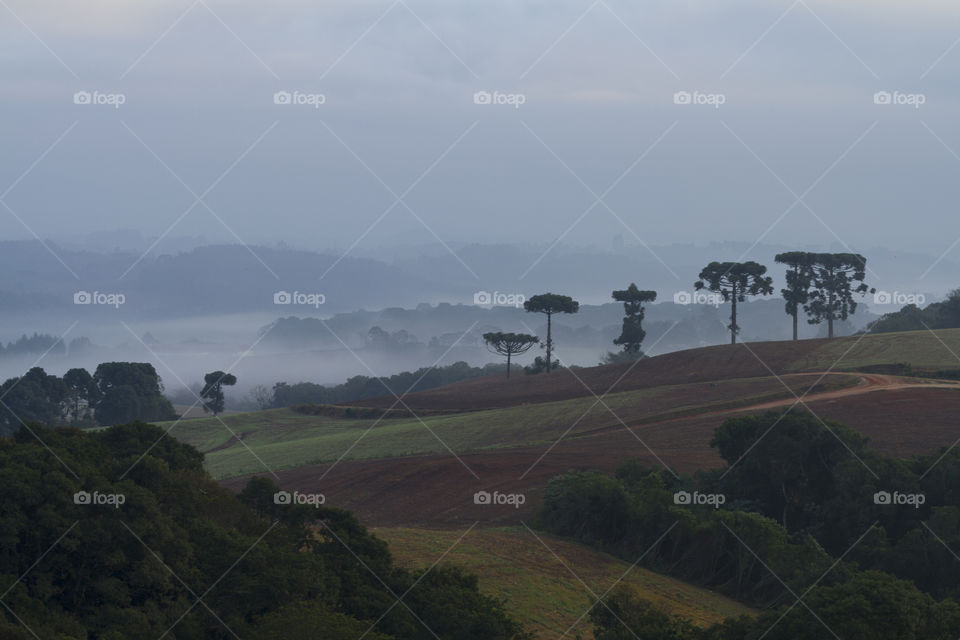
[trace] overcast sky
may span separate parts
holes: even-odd
[[[262,243],[282,241],[323,249],[396,243],[538,241],[609,244],[614,234],[652,245],[727,240],[901,248],[941,256],[960,238],[957,198],[960,187],[960,84],[960,4],[955,2],[871,0],[687,2],[568,1],[440,2],[373,0],[306,2],[0,0],[0,137],[0,234],[5,238],[68,238],[125,227],[149,235],[203,235],[214,241]],[[306,104],[274,104],[278,91]],[[77,92],[107,104],[74,104]]]

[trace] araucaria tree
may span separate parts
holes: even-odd
[[[808,323],[817,325],[826,319],[828,326],[828,338],[834,338],[834,320],[845,320],[856,311],[857,303],[853,298],[853,294],[875,293],[875,289],[871,288],[865,283],[866,258],[860,254],[846,253],[817,253],[811,255],[812,281],[809,302],[803,306],[810,317]]]
[[[210,412],[215,416],[223,411],[225,407],[225,398],[222,386],[232,386],[236,384],[237,380],[236,376],[222,371],[215,371],[205,375],[204,378],[205,383],[200,395],[204,401],[203,406],[205,412]]]
[[[613,299],[623,303],[625,313],[620,336],[613,341],[614,344],[622,347],[623,353],[632,358],[640,357],[642,353],[640,348],[646,334],[642,327],[644,316],[644,303],[654,301],[657,295],[656,291],[639,290],[635,283],[631,283],[626,290],[616,290],[612,292]]]
[[[721,295],[724,301],[731,301],[731,322],[728,327],[731,333],[731,344],[735,344],[739,327],[737,323],[737,303],[745,301],[746,296],[769,295],[773,293],[772,278],[764,275],[768,268],[753,261],[743,262],[715,262],[707,265],[699,274],[699,279],[694,285],[696,290],[706,289]]]
[[[774,257],[776,262],[787,266],[786,277],[787,286],[781,292],[785,301],[785,312],[792,317],[793,340],[798,341],[798,321],[799,309],[809,302],[809,295],[812,282],[812,258],[815,254],[799,251],[780,253]]]
[[[545,343],[546,351],[546,374],[551,372],[553,343],[552,338],[552,314],[557,313],[576,313],[579,309],[579,303],[568,296],[550,293],[544,293],[532,297],[524,302],[524,307],[527,312],[536,312],[545,314],[547,318],[547,339]]]
[[[511,356],[522,354],[526,352],[535,344],[539,341],[538,337],[533,335],[520,333],[489,332],[482,335],[489,351],[507,357],[507,367],[506,378],[510,377]]]

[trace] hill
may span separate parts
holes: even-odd
[[[678,474],[722,467],[725,463],[709,444],[716,428],[727,418],[763,411],[810,411],[825,420],[839,420],[868,437],[876,451],[900,457],[931,453],[956,441],[954,416],[960,414],[960,382],[880,373],[887,370],[933,371],[954,367],[952,349],[960,350],[960,332],[915,332],[832,340],[727,345],[673,353],[633,363],[557,371],[549,376],[485,377],[411,394],[396,408],[393,395],[341,406],[318,405],[193,420],[168,425],[171,434],[206,451],[206,468],[228,488],[239,491],[252,475],[273,475],[286,490],[323,494],[328,505],[350,509],[388,540],[401,563],[428,564],[470,527],[470,534],[450,552],[450,560],[479,573],[488,593],[522,604],[517,613],[543,636],[562,634],[589,603],[585,590],[522,525],[534,521],[550,479],[575,469],[610,472],[631,459]],[[729,613],[705,594],[695,595],[698,605],[689,609],[692,585],[666,583],[658,574],[636,573],[637,588],[666,608],[706,625]],[[546,543],[596,590],[615,579],[614,560],[558,538]],[[478,504],[476,492],[517,496],[516,504]]]
[[[408,395],[403,400],[412,409],[470,410],[556,400],[604,393],[611,389],[622,391],[668,385],[738,378],[760,377],[790,373],[822,371],[853,371],[880,365],[908,364],[916,369],[928,370],[960,368],[960,329],[944,329],[934,333],[926,330],[828,339],[744,343],[706,347],[673,352],[635,362],[576,369],[561,375],[518,376],[509,380],[495,377],[480,378]],[[391,406],[397,399],[389,394],[379,398],[351,403],[360,406]]]
[[[620,429],[621,422],[633,425],[661,422],[666,419],[734,409],[773,400],[783,400],[808,391],[816,381],[812,376],[788,376],[778,379],[772,377],[664,386],[609,394],[601,405],[592,397],[575,397],[571,399],[441,415],[419,414],[410,417],[348,417],[349,409],[342,411],[304,407],[299,411],[284,409],[201,418],[169,424],[170,434],[206,453],[207,470],[219,478],[263,471],[265,466],[275,470],[344,459],[378,459],[446,452],[499,451],[516,447],[545,446],[562,437],[574,437]],[[838,374],[826,376],[814,390],[819,393],[851,386],[860,381],[860,377]],[[559,372],[553,376],[562,379],[570,372]],[[363,416],[365,411],[354,408],[356,416]]]

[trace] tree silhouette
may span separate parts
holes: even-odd
[[[524,307],[527,312],[536,312],[545,314],[547,318],[546,363],[546,373],[550,373],[551,369],[553,344],[551,319],[554,313],[576,313],[579,309],[579,303],[570,297],[548,292],[534,296],[524,302]]]
[[[815,254],[799,251],[794,251],[775,255],[775,261],[788,267],[786,274],[787,287],[781,290],[785,303],[785,312],[792,317],[793,340],[798,341],[798,317],[800,307],[809,303],[809,292],[812,282],[812,274],[811,260]]]
[[[489,332],[482,335],[489,351],[507,357],[507,365],[506,378],[510,377],[510,368],[512,356],[522,354],[527,351],[540,340],[534,335],[518,333]]]
[[[236,376],[222,371],[216,371],[204,375],[204,381],[205,383],[200,395],[204,401],[203,406],[205,412],[210,412],[215,416],[223,411],[225,406],[225,399],[222,387],[235,385],[237,381]]]
[[[725,301],[731,301],[731,322],[728,327],[731,333],[731,344],[735,344],[739,327],[737,323],[737,302],[744,302],[747,295],[769,295],[773,292],[772,279],[765,275],[767,268],[753,261],[741,263],[737,262],[718,262],[714,261],[707,265],[699,274],[699,279],[694,285],[696,290],[706,289],[720,294]]]
[[[812,280],[809,301],[803,308],[812,317],[807,321],[811,324],[819,324],[826,318],[828,325],[828,338],[834,338],[834,320],[845,320],[856,311],[857,304],[853,297],[854,292],[861,295],[876,291],[864,283],[866,258],[860,254],[846,253],[817,253],[811,255]]]
[[[643,303],[655,301],[657,295],[656,291],[639,290],[635,283],[631,283],[627,289],[612,291],[612,299],[623,303],[625,315],[622,324],[621,335],[612,342],[616,345],[622,346],[624,353],[636,357],[642,355],[640,348],[646,334],[642,327],[642,322],[644,318],[644,310]]]

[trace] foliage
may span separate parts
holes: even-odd
[[[616,345],[621,346],[623,353],[637,357],[642,355],[640,348],[646,334],[642,327],[644,316],[644,310],[643,303],[655,301],[657,295],[655,291],[646,290],[642,291],[638,289],[635,283],[631,283],[626,290],[616,290],[611,293],[613,299],[623,303],[625,316],[622,325],[621,334],[612,342]]]
[[[551,371],[553,363],[552,314],[561,313],[573,314],[579,312],[579,302],[572,299],[571,297],[547,292],[533,296],[524,302],[525,311],[545,314],[547,318],[547,338],[545,342],[546,355],[543,362],[547,375]]]
[[[0,442],[0,481],[5,486],[0,531],[0,574],[5,584],[14,585],[5,596],[0,634],[14,638],[21,623],[39,636],[62,639],[159,637],[169,630],[176,638],[281,637],[355,638],[369,628],[373,638],[468,638],[521,638],[523,630],[503,613],[502,604],[480,594],[475,580],[459,571],[441,566],[422,576],[396,567],[385,544],[367,532],[350,513],[332,508],[279,504],[272,497],[278,489],[269,479],[252,479],[240,497],[218,486],[202,469],[202,455],[151,425],[135,423],[95,432],[31,427],[42,434],[43,445],[26,429]],[[122,505],[97,503],[97,495],[123,495]],[[398,595],[406,593],[405,606],[393,606]],[[74,498],[78,491],[87,491],[94,499]]]
[[[545,358],[541,356],[536,356],[532,364],[524,367],[525,375],[536,375],[547,371],[564,368],[560,361],[555,359],[550,363],[549,368]]]
[[[867,332],[872,333],[880,333],[931,329],[935,330],[939,329],[960,328],[960,289],[953,289],[944,301],[933,303],[922,309],[913,304],[908,304],[896,312],[886,314],[868,325]]]
[[[391,390],[398,395],[429,389],[464,380],[501,373],[506,369],[503,365],[489,364],[482,367],[472,367],[461,361],[450,365],[438,367],[425,367],[412,372],[403,372],[387,377],[354,376],[341,385],[325,386],[307,382],[291,384],[280,382],[274,385],[271,408],[279,408],[303,404],[336,404],[350,401],[389,395]]]
[[[753,261],[743,262],[713,262],[708,264],[699,274],[699,280],[693,284],[697,291],[705,289],[720,294],[724,301],[731,302],[731,321],[728,327],[731,334],[731,344],[735,343],[740,328],[737,322],[737,303],[745,301],[747,296],[770,295],[773,291],[771,277],[764,275],[768,268]]]
[[[867,638],[871,628],[883,627],[882,638],[951,638],[960,631],[960,581],[953,549],[960,544],[960,453],[950,450],[905,461],[884,457],[870,450],[865,439],[845,426],[793,411],[727,419],[717,430],[712,442],[729,467],[682,479],[635,462],[621,466],[614,477],[591,471],[571,472],[549,482],[539,520],[550,531],[575,538],[629,560],[642,556],[644,565],[776,611],[739,635],[668,635],[661,637],[756,638],[784,616],[769,638],[833,637],[801,608],[789,609],[795,598],[785,587],[798,594],[816,584],[806,601],[845,638]],[[724,496],[719,509],[684,501],[680,493]],[[637,618],[638,630],[646,624],[670,626],[671,621],[654,611]],[[623,630],[598,612],[594,620],[614,638]],[[924,498],[918,503],[884,501],[884,491]]]
[[[121,362],[109,362],[99,364],[93,375],[93,380],[99,390],[100,400],[95,409],[96,423],[103,425],[117,424],[136,420],[147,421],[159,421],[176,419],[176,414],[169,400],[163,396],[163,385],[160,377],[151,363]]]
[[[813,279],[812,258],[813,254],[801,251],[792,251],[775,255],[775,261],[788,267],[786,274],[786,288],[781,289],[781,293],[785,301],[785,312],[793,318],[793,340],[798,340],[798,317],[800,308],[809,302],[811,285]]]
[[[516,355],[523,354],[539,341],[537,337],[529,334],[497,332],[489,332],[483,334],[483,338],[489,350],[494,353],[507,357],[507,368],[506,377],[510,378],[510,372],[511,356]]]
[[[803,307],[809,316],[808,323],[817,325],[826,319],[828,326],[828,338],[834,338],[834,321],[845,320],[856,311],[857,304],[852,295],[876,292],[864,283],[866,264],[866,258],[860,254],[844,253],[817,253],[810,255],[809,262],[811,273],[809,300]]]
[[[23,377],[7,379],[0,387],[0,396],[4,404],[0,404],[0,435],[9,434],[20,428],[21,423],[34,421],[50,424],[62,424],[66,405],[68,401],[68,390],[63,381],[55,376],[49,375],[41,367],[32,367]]]
[[[205,412],[213,413],[215,416],[219,413],[223,412],[225,405],[223,386],[232,386],[236,384],[237,380],[235,375],[223,372],[218,370],[204,375],[204,385],[199,396],[204,400],[203,407]]]

